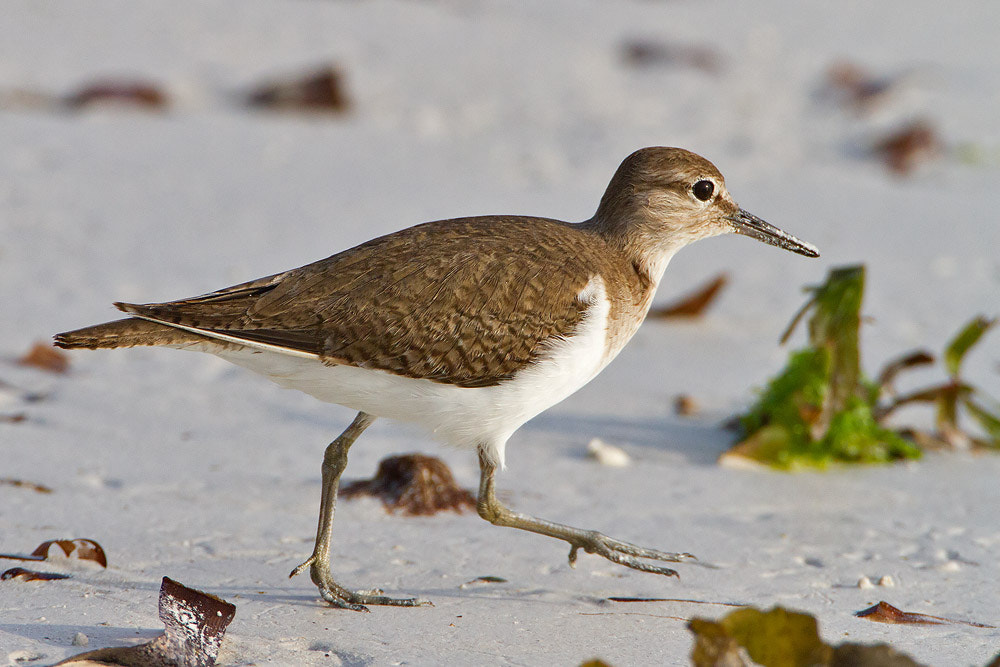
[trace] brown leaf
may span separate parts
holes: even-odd
[[[69,367],[68,355],[60,351],[47,342],[36,342],[27,353],[18,360],[18,363],[25,366],[30,366],[44,370],[57,373],[63,373],[67,371]]]
[[[892,624],[944,624],[949,622],[945,619],[918,613],[904,612],[881,600],[878,604],[855,613],[855,616],[876,622]]]
[[[703,315],[708,306],[714,301],[721,289],[727,285],[729,278],[727,274],[722,273],[690,294],[671,304],[650,311],[648,316],[658,318],[694,318]]]
[[[891,394],[895,393],[893,383],[900,372],[917,366],[926,365],[934,363],[935,359],[934,355],[925,350],[916,350],[906,354],[885,364],[879,374],[876,383],[882,392],[886,392]]]
[[[814,616],[778,607],[765,611],[746,607],[732,612],[717,621],[695,618],[688,623],[688,627],[695,635],[695,643],[691,655],[691,663],[698,667],[741,666],[751,664],[777,666],[808,665],[828,665],[832,654],[832,648],[822,642],[818,633],[818,624]]]
[[[7,570],[0,574],[0,580],[18,579],[22,581],[40,581],[57,580],[70,578],[70,575],[56,573],[42,572],[34,571],[19,567],[15,567]]]
[[[465,589],[480,584],[507,583],[508,579],[493,575],[484,575],[486,576],[481,576],[466,582],[460,585],[459,588]]]
[[[86,538],[54,540],[43,542],[30,554],[37,560],[48,560],[50,549],[54,544],[63,551],[65,557],[96,562],[102,567],[107,568],[107,558],[104,550],[96,541]]]
[[[390,512],[398,510],[407,515],[430,515],[445,510],[462,511],[475,508],[477,500],[472,493],[457,486],[450,470],[444,462],[435,457],[415,453],[406,455],[388,457],[380,462],[376,475],[373,479],[356,481],[343,486],[340,492],[342,497],[349,498],[361,495],[371,495],[379,497]]]
[[[63,102],[68,106],[76,109],[96,104],[103,104],[110,103],[148,109],[161,109],[167,106],[169,97],[154,84],[143,81],[109,79],[96,81],[85,85],[76,91],[66,96]]]
[[[15,414],[4,415],[0,415],[0,423],[8,423],[12,424],[19,423],[26,421],[27,417],[26,413],[13,413]]]
[[[29,489],[41,493],[52,493],[52,489],[44,485],[13,478],[0,478],[0,485],[10,486]]]
[[[751,664],[775,667],[810,665],[833,667],[921,667],[917,662],[884,644],[875,645],[842,644],[835,647],[824,643],[820,638],[816,618],[811,615],[778,607],[766,612],[753,608],[746,608],[735,611],[716,621],[694,618],[687,626],[695,634],[695,643],[691,655],[691,664],[697,667],[744,667]]]
[[[949,382],[944,384],[923,389],[899,396],[886,405],[878,407],[875,411],[876,418],[881,421],[898,408],[911,403],[932,403],[937,404],[950,403],[957,405],[957,399],[967,395],[972,391],[972,387],[961,383]]]
[[[876,605],[855,613],[855,616],[872,621],[891,624],[960,624],[984,628],[993,628],[994,626],[971,622],[951,619],[918,613],[902,611],[883,601],[881,601]]]
[[[79,654],[57,664],[61,665],[81,662],[142,667],[212,667],[215,663],[225,632],[235,613],[235,606],[215,596],[185,586],[164,576],[162,581],[159,602],[159,616],[165,627],[165,633],[152,641],[138,646],[105,648]]]
[[[909,173],[921,162],[927,161],[940,152],[942,143],[933,127],[926,121],[918,120],[910,123],[876,142],[873,148],[874,153],[882,158],[891,171],[899,175],[905,175]]]
[[[680,394],[675,397],[674,404],[674,410],[677,415],[684,416],[691,416],[696,414],[699,412],[700,408],[697,401],[689,395],[685,394]]]
[[[351,108],[351,101],[345,89],[343,73],[335,66],[326,66],[305,75],[289,77],[263,83],[247,95],[247,104],[252,107],[280,110],[311,111],[338,113],[345,113]]]

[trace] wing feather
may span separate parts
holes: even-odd
[[[588,305],[575,299],[594,273],[587,243],[573,225],[540,218],[463,218],[421,225],[377,239],[304,267],[189,299],[157,304],[119,304],[120,308],[136,316],[225,338],[287,349],[292,354],[314,354],[327,363],[354,365],[469,387],[494,385],[508,378],[542,354],[549,339],[568,336],[579,323]]]

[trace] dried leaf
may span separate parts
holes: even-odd
[[[95,541],[84,538],[77,539],[52,540],[41,543],[30,555],[8,554],[0,554],[0,558],[25,561],[49,561],[49,553],[52,546],[57,545],[62,551],[65,557],[96,562],[103,567],[107,567],[106,555],[102,547]]]
[[[697,414],[700,408],[697,401],[692,396],[685,394],[680,394],[675,397],[674,402],[674,410],[677,415],[684,416],[691,416]]]
[[[41,493],[52,493],[52,489],[44,485],[13,478],[0,478],[0,485],[10,486],[29,489]]]
[[[891,394],[895,392],[893,384],[899,373],[905,370],[919,366],[931,364],[935,361],[935,357],[930,353],[924,350],[917,350],[906,354],[885,364],[878,376],[876,384],[881,392],[887,393]]]
[[[779,344],[784,345],[789,339],[799,323],[808,312],[811,307],[815,305],[816,299],[815,290],[809,287],[808,291],[812,292],[813,296],[795,313],[779,338]]]
[[[54,573],[34,571],[19,567],[15,567],[7,570],[0,574],[0,580],[18,579],[22,581],[40,581],[57,580],[70,578],[70,575]]]
[[[997,321],[978,316],[968,323],[947,345],[944,354],[944,360],[947,371],[953,377],[958,377],[963,359],[967,353]]]
[[[247,104],[254,107],[278,110],[313,111],[336,113],[344,113],[350,109],[351,102],[344,85],[344,76],[338,68],[333,66],[325,66],[311,73],[298,77],[290,77],[261,84],[247,96]]]
[[[721,624],[706,619],[694,618],[689,621],[687,627],[695,636],[695,642],[691,655],[691,664],[695,667],[744,667],[747,663],[743,656],[744,651],[736,639],[731,636]]]
[[[59,665],[83,662],[149,667],[212,667],[215,663],[225,632],[235,613],[235,606],[213,595],[189,588],[164,576],[162,582],[159,601],[159,616],[165,627],[165,633],[148,643],[136,646],[106,648],[79,654],[59,663]]]
[[[25,366],[29,366],[56,373],[65,373],[69,367],[69,360],[67,355],[57,349],[47,342],[36,342],[27,353],[18,360],[18,363]]]
[[[768,667],[798,667],[802,664],[831,667],[921,667],[917,662],[886,645],[862,645],[846,643],[833,647],[820,640],[816,619],[811,615],[776,607],[766,613],[751,607],[732,612],[717,622],[695,618],[690,621],[688,627],[695,635],[695,643],[691,656],[694,667],[745,667],[750,664]]]
[[[962,384],[946,383],[946,384],[930,387],[899,396],[892,400],[889,404],[879,407],[876,411],[876,417],[881,421],[898,408],[911,403],[931,403],[938,404],[942,401],[955,400],[973,390],[969,385]]]
[[[755,663],[772,667],[794,667],[800,665],[824,665],[829,663],[833,650],[820,639],[816,619],[808,614],[790,611],[780,607],[776,607],[766,612],[751,608],[738,609],[717,622],[694,618],[687,626],[695,633],[695,646],[692,652],[692,662],[696,667],[746,664],[734,661],[743,651]]]
[[[161,109],[167,106],[169,97],[154,84],[143,81],[121,80],[100,80],[85,85],[64,99],[65,104],[71,108],[80,108],[96,104],[105,104],[110,103],[148,109]]]
[[[661,318],[694,318],[702,316],[710,304],[715,300],[722,288],[728,284],[729,276],[723,272],[707,283],[698,288],[690,294],[667,306],[654,309],[649,312],[648,317]]]
[[[902,611],[881,600],[878,604],[855,613],[855,616],[872,621],[891,624],[960,624],[983,628],[994,628],[994,626],[973,622],[956,620],[919,613]]]
[[[107,568],[107,558],[104,550],[96,541],[86,538],[51,540],[42,543],[30,554],[38,560],[48,560],[50,550],[53,545],[58,546],[63,552],[66,558],[73,558],[96,562],[102,567]]]
[[[941,147],[941,142],[932,126],[927,122],[918,120],[908,124],[897,131],[890,134],[876,143],[873,150],[877,155],[881,156],[890,170],[899,175],[905,175],[912,171],[918,163],[929,159],[939,152]]]
[[[460,585],[459,588],[467,588],[481,584],[503,583],[507,583],[507,579],[498,576],[490,575],[485,575],[466,582]]]
[[[444,462],[435,457],[414,453],[406,455],[388,457],[380,462],[376,475],[373,479],[355,481],[342,487],[340,495],[346,499],[360,495],[371,495],[379,497],[390,512],[398,510],[407,515],[430,515],[447,509],[458,512],[476,508],[476,499],[473,494],[457,485],[450,470]]]
[[[918,613],[904,612],[881,600],[878,604],[855,613],[855,616],[876,622],[892,624],[944,624],[949,621],[942,618]]]

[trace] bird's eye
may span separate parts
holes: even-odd
[[[708,201],[713,195],[715,186],[713,182],[709,180],[700,180],[693,185],[692,192],[696,198],[702,201]]]

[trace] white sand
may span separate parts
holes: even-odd
[[[510,442],[501,493],[515,508],[662,549],[690,551],[721,569],[682,565],[680,581],[627,570],[588,555],[570,570],[563,543],[490,526],[475,515],[395,518],[368,500],[341,503],[335,525],[334,572],[344,583],[431,598],[435,607],[346,613],[322,605],[308,577],[285,578],[312,548],[322,448],[350,421],[349,411],[287,391],[209,356],[156,350],[74,353],[70,374],[58,376],[3,363],[0,414],[27,413],[27,422],[0,425],[0,475],[51,485],[52,495],[0,485],[0,552],[27,552],[48,538],[91,537],[108,549],[108,571],[78,567],[66,582],[0,582],[0,658],[34,656],[44,665],[82,650],[70,642],[82,631],[93,648],[130,644],[157,635],[156,597],[162,575],[223,597],[238,606],[220,657],[225,664],[574,664],[597,655],[613,664],[686,664],[692,641],[682,618],[723,615],[727,607],[687,603],[608,603],[608,596],[650,596],[797,608],[817,615],[827,641],[887,642],[927,664],[985,664],[1000,648],[1000,630],[965,626],[888,626],[857,619],[851,614],[881,600],[907,610],[1000,626],[999,457],[958,454],[931,456],[918,464],[795,475],[722,469],[713,461],[732,441],[716,424],[752,399],[752,388],[781,367],[787,352],[775,340],[802,300],[801,285],[819,282],[832,265],[863,261],[870,266],[864,355],[871,372],[890,355],[921,345],[935,350],[975,312],[996,314],[1000,284],[998,205],[1000,4],[977,2],[796,3],[792,2],[551,2],[498,8],[487,2],[65,2],[23,0],[6,2],[0,28],[0,88],[62,93],[98,76],[133,75],[162,84],[176,102],[166,114],[103,109],[73,115],[34,108],[0,109],[0,353],[9,361],[52,333],[113,318],[112,300],[152,301],[187,296],[316,260],[374,236],[429,219],[500,212],[588,218],[616,165],[633,148],[658,144],[689,147],[717,162],[742,206],[820,247],[824,257],[813,261],[737,237],[704,241],[674,259],[659,294],[664,302],[725,268],[734,278],[707,319],[691,324],[648,323],[612,366],[580,393],[525,426]],[[277,116],[243,111],[233,94],[264,77],[298,72],[331,60],[344,66],[356,105],[347,118]],[[951,146],[971,141],[987,149],[987,164],[965,165],[952,153],[901,181],[856,148],[899,120],[930,117]],[[826,67],[844,57],[887,75],[909,72],[897,96],[864,119],[818,96]],[[386,454],[418,450],[444,456],[464,485],[477,483],[474,456],[441,448],[409,426],[378,421],[353,451],[347,477],[368,477]],[[718,75],[670,65],[636,69],[622,64],[619,46],[630,37],[708,47],[722,60]],[[968,359],[968,377],[1000,396],[1000,334],[995,333]],[[623,448],[634,461],[626,468],[601,467],[585,455],[593,437]],[[707,409],[695,419],[672,415],[672,397],[693,394]],[[897,585],[858,589],[858,578],[886,576]],[[459,586],[483,574],[504,577],[508,583]],[[941,379],[935,370],[915,375],[914,385]],[[43,392],[46,400],[28,404],[22,392]]]

